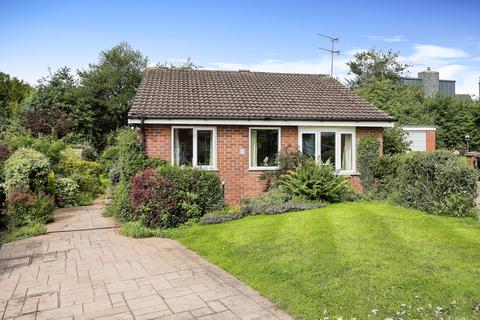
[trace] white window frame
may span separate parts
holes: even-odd
[[[315,159],[318,163],[321,158],[321,132],[335,132],[335,172],[339,175],[354,175],[358,174],[356,170],[356,129],[347,127],[299,127],[298,132],[298,147],[300,152],[304,151],[303,150],[303,134],[315,134]],[[352,170],[341,170],[341,134],[352,134]]]
[[[174,129],[192,129],[192,137],[193,141],[192,146],[193,148],[192,153],[192,167],[196,169],[209,170],[213,171],[217,170],[217,128],[215,127],[190,126],[171,126],[171,163],[174,165],[179,165],[175,163],[175,142]],[[213,165],[209,166],[200,165],[202,166],[197,165],[197,131],[212,131],[212,139],[213,157],[212,161]]]
[[[257,166],[253,164],[252,163],[252,145],[251,134],[252,130],[277,130],[278,132],[278,148],[277,155],[280,154],[281,148],[281,127],[249,127],[249,151],[248,156],[249,170],[256,171],[261,171],[276,170],[280,167],[276,166]]]

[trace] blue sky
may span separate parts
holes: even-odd
[[[428,66],[440,71],[441,78],[457,80],[457,93],[478,94],[478,78],[480,74],[480,1],[469,0],[449,1],[442,0],[432,1],[408,0],[392,2],[384,1],[168,1],[16,1],[0,0],[1,23],[0,28],[0,71],[6,72],[33,83],[48,72],[49,67],[53,69],[66,65],[74,69],[83,69],[96,60],[100,51],[111,47],[121,41],[126,41],[149,57],[151,63],[170,61],[176,64],[190,56],[197,64],[209,69],[233,69],[246,68],[259,71],[329,73],[329,56],[317,48],[330,46],[328,40],[318,37],[317,33],[339,36],[341,55],[335,59],[335,76],[343,80],[347,75],[346,63],[355,51],[372,47],[400,51],[402,61],[412,65],[411,76]]]

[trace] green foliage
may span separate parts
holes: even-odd
[[[299,151],[293,152],[288,152],[282,151],[277,157],[276,162],[278,165],[278,169],[273,171],[267,171],[262,173],[260,179],[266,181],[266,189],[270,190],[278,186],[279,178],[284,175],[294,170],[303,164],[303,163],[310,158]]]
[[[132,221],[134,218],[130,194],[130,183],[126,181],[122,181],[117,184],[113,190],[111,202],[108,205],[105,211],[105,215],[113,217],[120,221]]]
[[[343,194],[349,192],[347,177],[335,175],[333,166],[328,163],[319,165],[313,160],[308,160],[294,171],[280,177],[279,183],[286,193],[314,201],[336,202],[341,201]]]
[[[395,154],[404,153],[410,150],[409,145],[410,147],[410,142],[406,140],[406,133],[400,127],[396,126],[392,128],[384,128],[383,145],[383,154]]]
[[[380,152],[380,142],[378,138],[374,136],[368,136],[360,138],[357,148],[357,167],[359,171],[361,183],[363,188],[364,192],[368,192],[374,187],[375,181],[375,172],[374,167],[375,159],[379,158]]]
[[[394,82],[398,81],[403,73],[408,67],[408,65],[398,62],[399,52],[395,52],[391,50],[385,52],[373,48],[368,50],[355,53],[354,56],[355,60],[346,62],[350,69],[349,74],[353,74],[355,76],[353,80],[348,80],[349,87],[359,87],[369,83],[374,79],[379,78],[383,78],[388,79]]]
[[[101,165],[97,162],[76,159],[72,158],[68,158],[68,159],[61,162],[59,166],[59,173],[74,180],[78,184],[80,192],[86,192],[91,194],[92,196],[103,191],[102,185],[99,177],[101,172]]]
[[[8,224],[11,231],[15,228],[37,222],[44,223],[48,221],[54,208],[54,202],[52,197],[41,193],[36,194],[28,190],[21,192],[17,192],[8,194],[7,199],[7,207],[6,212],[9,220]]]
[[[21,132],[19,133],[10,133],[3,137],[6,142],[8,146],[9,151],[13,153],[20,148],[25,147],[33,149],[40,152],[45,155],[51,160],[52,164],[55,164],[59,162],[63,159],[63,152],[67,146],[65,142],[56,138],[52,136],[40,136],[36,138],[29,133]]]
[[[459,217],[471,215],[474,207],[474,201],[476,197],[476,183],[478,175],[474,170],[458,159],[455,155],[450,152],[444,151],[437,151],[433,153],[418,153],[408,158],[403,164],[399,170],[398,177],[397,192],[394,197],[396,202],[404,206],[418,209],[432,214],[456,216]]]
[[[72,206],[76,205],[75,198],[79,191],[79,187],[76,181],[70,178],[59,178],[55,180],[55,198],[60,207],[68,206]]]
[[[5,185],[5,189],[8,194],[16,192],[21,192],[25,190],[31,190],[35,192],[46,191],[47,180],[50,170],[50,161],[45,155],[35,150],[28,148],[19,148],[5,163],[4,171]]]
[[[81,156],[83,160],[91,161],[95,161],[98,160],[98,154],[95,148],[90,144],[86,144],[85,146],[84,144],[81,154]]]
[[[143,238],[156,237],[169,238],[170,234],[167,230],[155,228],[150,228],[144,225],[139,221],[130,221],[130,222],[123,223],[119,231],[120,234],[128,237],[137,238]]]
[[[277,188],[256,196],[242,199],[240,203],[240,208],[239,213],[243,215],[274,214],[285,213],[285,212],[309,210],[323,206],[322,202],[317,200],[315,201],[309,200],[304,197],[291,195],[293,194],[287,192],[282,188]],[[211,222],[215,224],[220,222]]]
[[[37,222],[32,223],[32,224],[18,228],[17,228],[13,230],[4,237],[0,239],[0,243],[7,243],[36,236],[45,234],[46,233],[46,229],[43,223]]]
[[[119,131],[116,138],[116,145],[118,148],[118,161],[120,177],[120,180],[124,181],[128,181],[138,172],[146,167],[146,162],[147,160],[143,152],[142,152],[140,143],[137,138],[135,132],[130,129],[126,128]]]
[[[23,113],[23,120],[25,125],[34,136],[43,135],[53,135],[60,138],[66,135],[76,129],[81,130],[83,120],[79,119],[85,115],[79,113],[84,109],[80,101],[78,86],[69,68],[63,67],[47,77],[40,80],[39,84],[34,92],[25,102]]]
[[[196,204],[200,209],[198,216],[202,216],[209,211],[221,209],[224,205],[224,200],[223,187],[220,178],[217,174],[208,171],[200,170],[193,170],[192,173],[191,181],[193,181],[192,186],[192,192],[196,194]]]
[[[109,174],[117,163],[119,156],[119,148],[120,147],[115,144],[109,146],[104,149],[100,157],[99,161],[102,166],[103,172],[104,174],[109,175]]]
[[[18,112],[19,108],[21,104],[24,100],[30,93],[32,89],[28,84],[20,80],[5,73],[0,72],[0,131],[3,131],[5,127],[8,123]]]
[[[89,65],[89,69],[79,72],[82,94],[85,101],[92,113],[92,126],[91,130],[93,141],[96,147],[102,147],[106,144],[105,133],[114,131],[119,128],[125,125],[127,121],[127,114],[130,108],[137,88],[141,82],[143,69],[147,67],[148,59],[142,55],[140,51],[134,51],[128,43],[123,42],[110,49],[102,52],[100,54],[98,63]]]
[[[471,136],[470,145],[470,150],[474,150],[480,148],[480,113],[476,115],[475,105],[470,101],[464,101],[456,99],[452,97],[437,96],[426,101],[425,107],[427,112],[432,115],[434,119],[434,123],[437,128],[436,134],[438,147],[461,150],[466,150],[465,135]]]
[[[425,109],[425,98],[420,88],[401,85],[396,83],[390,79],[382,78],[374,78],[369,82],[360,87],[355,89],[355,92],[378,108],[386,112],[397,119],[399,124],[418,125],[430,125],[434,124],[434,119]]]
[[[240,219],[244,216],[237,207],[229,207],[225,206],[224,208],[218,210],[214,210],[209,212],[200,218],[200,223],[205,224],[214,224],[223,223],[229,221]]]
[[[93,198],[92,194],[88,192],[78,192],[74,197],[74,201],[77,206],[87,206],[91,205],[94,199]]]

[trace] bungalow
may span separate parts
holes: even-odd
[[[382,142],[384,127],[393,127],[394,119],[340,84],[337,80],[325,75],[252,72],[248,71],[172,70],[161,68],[147,68],[128,116],[128,123],[137,128],[144,150],[149,157],[158,157],[172,164],[189,166],[218,172],[224,184],[226,201],[231,204],[238,203],[241,198],[258,194],[264,190],[264,182],[258,178],[264,171],[277,169],[275,159],[278,153],[300,151],[324,162],[330,160],[339,174],[351,176],[350,180],[356,188],[360,187],[356,165],[356,145],[363,136],[376,134]]]

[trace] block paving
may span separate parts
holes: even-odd
[[[48,234],[3,245],[0,249],[0,319],[40,320],[49,319],[163,319],[167,320],[192,319],[212,320],[217,319],[271,320],[276,319],[293,319],[287,313],[278,309],[264,297],[223,270],[213,265],[173,240],[160,238],[134,239],[121,236],[117,232],[114,221],[101,216],[102,204],[92,206],[58,210],[55,214],[56,221],[48,226]]]

